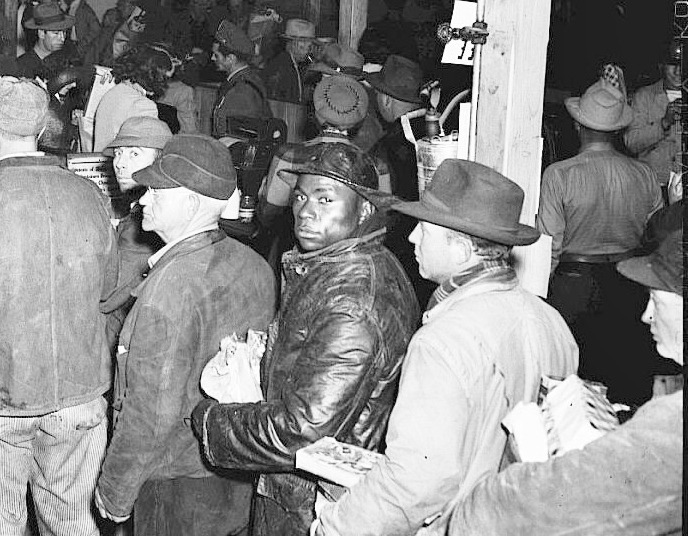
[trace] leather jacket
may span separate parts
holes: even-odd
[[[410,283],[397,259],[383,245],[384,229],[363,237],[347,239],[318,251],[301,254],[292,249],[283,256],[283,290],[281,311],[272,326],[268,345],[261,369],[261,384],[266,401],[255,404],[218,404],[207,400],[194,411],[194,425],[203,439],[205,453],[211,463],[220,467],[279,473],[262,478],[259,493],[270,495],[288,510],[300,509],[314,501],[312,481],[293,473],[296,450],[326,436],[373,450],[381,450],[390,412],[394,404],[401,365],[406,348],[419,320],[419,307]]]

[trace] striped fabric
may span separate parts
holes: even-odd
[[[106,400],[100,397],[88,403],[63,409],[46,415],[34,417],[0,417],[0,536],[23,536],[27,520],[26,495],[27,484],[31,487],[39,529],[42,536],[97,536],[99,532],[91,510],[94,490],[105,451],[107,435]]]

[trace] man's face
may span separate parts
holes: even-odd
[[[215,63],[217,70],[225,72],[229,72],[229,62],[227,57],[220,52],[218,43],[213,43],[212,47],[212,51],[211,60]]]
[[[684,361],[683,354],[683,299],[681,295],[671,292],[654,289],[650,289],[650,297],[645,311],[642,316],[642,321],[650,326],[650,331],[656,343],[658,353],[663,357],[672,359],[683,365]]]
[[[126,192],[131,190],[139,185],[132,179],[132,174],[152,164],[156,158],[158,153],[157,149],[144,147],[115,147],[114,154],[113,165],[117,181],[122,192]]]
[[[680,65],[664,64],[666,65],[662,65],[662,70],[665,88],[668,89],[678,90],[681,86],[681,78],[682,74]]]
[[[42,45],[48,52],[52,53],[59,50],[63,47],[65,40],[66,32],[61,30],[57,31],[47,30],[39,30],[39,40],[41,41]]]
[[[167,243],[183,235],[187,226],[187,221],[185,217],[188,208],[187,203],[191,192],[184,188],[177,188],[159,189],[149,188],[139,201],[143,208],[142,228],[146,231],[152,231],[156,233]]]
[[[468,260],[467,253],[471,251],[470,241],[466,239],[467,244],[459,244],[460,238],[449,238],[448,229],[425,221],[420,221],[409,236],[409,240],[414,246],[414,253],[419,266],[419,274],[424,278],[439,284],[448,279],[458,271],[463,263]]]
[[[311,41],[303,39],[292,39],[287,42],[287,49],[291,54],[296,62],[301,62],[305,60],[311,49]]]
[[[294,194],[292,208],[295,220],[295,235],[303,251],[313,251],[321,249],[347,238],[353,237],[358,228],[361,215],[362,198],[350,188],[333,179],[317,175],[300,175]]]

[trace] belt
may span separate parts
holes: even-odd
[[[602,264],[607,264],[616,263],[636,256],[641,253],[637,250],[632,250],[627,252],[607,254],[587,254],[563,253],[560,258],[560,263],[579,263]]]

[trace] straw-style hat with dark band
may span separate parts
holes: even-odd
[[[419,64],[402,56],[392,55],[388,57],[381,71],[369,74],[366,78],[369,83],[377,90],[393,97],[399,100],[420,105],[421,101],[419,93],[422,82],[422,72]]]
[[[305,160],[293,169],[278,171],[278,176],[293,188],[296,184],[298,176],[307,174],[327,177],[339,181],[353,190],[380,210],[386,209],[392,204],[400,200],[388,193],[378,190],[379,186],[378,174],[372,159],[353,144],[349,144],[333,142],[323,142],[312,145],[306,149]]]
[[[324,47],[322,56],[318,62],[309,67],[309,70],[331,75],[341,75],[354,78],[358,80],[363,78],[364,75],[363,68],[365,61],[364,57],[358,52],[344,45],[337,43],[330,43]]]
[[[428,222],[507,245],[526,245],[534,243],[541,234],[533,227],[519,223],[525,193],[518,185],[491,168],[474,162],[456,159],[446,159],[438,167],[429,185],[418,202],[402,202],[393,206],[392,209]]]
[[[142,185],[158,189],[165,189],[183,187],[208,197],[223,200],[229,199],[236,187],[236,173],[229,150],[219,141],[209,136],[198,134],[179,134],[172,137],[163,149],[163,154],[155,163],[133,174],[132,179]]]
[[[50,2],[48,3],[40,3],[33,8],[33,17],[24,23],[25,28],[30,29],[35,29],[51,31],[57,31],[66,30],[75,25],[75,18],[64,13],[57,2]]]
[[[290,19],[286,21],[285,31],[281,36],[286,39],[307,40],[314,40],[316,36],[315,33],[315,25],[310,21],[302,19]]]
[[[566,99],[565,106],[572,117],[579,123],[589,128],[600,131],[613,132],[627,127],[633,121],[633,110],[627,103],[622,92],[604,80],[599,80],[587,89],[581,97],[574,97]]]
[[[652,289],[662,290],[682,295],[683,273],[683,233],[682,228],[678,228],[667,235],[654,252],[646,256],[632,258],[617,263],[617,270],[626,277]]]

